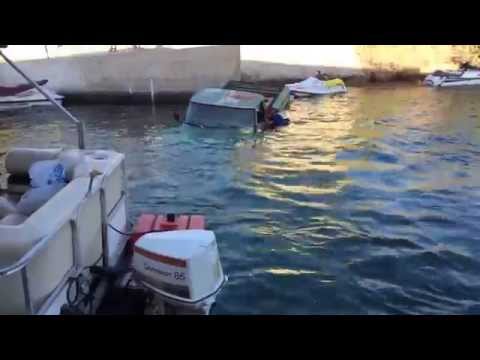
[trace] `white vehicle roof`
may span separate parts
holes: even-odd
[[[258,109],[260,104],[265,100],[264,96],[259,94],[241,91],[212,88],[206,88],[198,92],[191,98],[190,102],[198,104],[241,109]]]

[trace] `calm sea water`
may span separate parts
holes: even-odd
[[[72,112],[87,122],[87,147],[112,148],[126,154],[128,174],[131,219],[142,211],[204,213],[210,228],[216,232],[225,270],[231,279],[218,299],[215,314],[480,314],[480,90],[435,90],[415,87],[354,88],[347,95],[297,101],[290,111],[292,126],[254,140],[245,134],[217,131],[211,132],[178,126],[172,119],[172,111],[185,109],[185,105],[160,106],[153,114],[151,107],[125,106],[71,107]],[[13,146],[44,146],[76,144],[75,130],[55,110],[43,109],[13,114],[0,114],[0,143],[2,152]]]

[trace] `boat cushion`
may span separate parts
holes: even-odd
[[[38,161],[49,160],[56,159],[62,150],[61,148],[55,149],[43,149],[21,148],[14,148],[6,154],[5,163],[5,168],[9,174],[18,175],[28,175],[29,170],[32,164]]]

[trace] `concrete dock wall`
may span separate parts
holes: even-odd
[[[237,44],[232,46],[213,46],[179,49],[166,48],[126,50],[115,53],[98,53],[22,61],[17,64],[36,80],[48,79],[50,88],[69,97],[101,98],[122,96],[127,97],[150,96],[151,80],[156,94],[165,96],[172,95],[190,94],[204,87],[221,87],[230,80],[239,80],[241,75],[240,68],[240,48]],[[0,83],[4,84],[9,83],[15,84],[23,80],[6,64],[0,64]]]
[[[274,81],[301,79],[314,75],[316,71],[321,70],[331,75],[345,78],[348,84],[349,80],[370,81],[411,80],[421,79],[424,75],[437,69],[447,69],[456,68],[461,60],[479,64],[480,46],[476,45],[242,45],[241,50],[242,68],[242,79],[249,81]]]
[[[395,80],[420,80],[425,74],[438,69],[456,68],[459,61],[470,61],[478,63],[480,51],[479,45],[187,45],[152,45],[142,49],[133,49],[127,45],[118,45],[119,52],[108,53],[109,45],[14,45],[5,50],[20,66],[37,79],[49,79],[49,85],[58,92],[67,96],[68,100],[112,102],[150,101],[150,85],[152,80],[157,101],[183,100],[199,89],[206,87],[221,87],[230,80],[243,80],[256,82],[273,81],[280,83],[298,80],[314,75],[318,69],[330,75],[344,78],[348,85]],[[0,64],[0,84],[17,83],[22,80],[5,64]]]
[[[248,81],[262,81],[279,80],[302,79],[314,75],[319,69],[327,73],[345,77],[364,74],[359,65],[358,57],[353,46],[349,45],[242,45],[241,50],[241,62],[242,79]]]

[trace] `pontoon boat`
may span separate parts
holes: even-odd
[[[0,314],[148,314],[181,313],[208,314],[226,280],[220,261],[214,233],[205,229],[205,222],[202,216],[142,214],[132,231],[127,219],[127,191],[124,155],[110,150],[85,150],[83,123],[71,114],[38,84],[33,81],[0,51],[0,55],[40,93],[77,125],[80,149],[34,148],[13,148],[6,155],[5,166],[8,173],[8,186],[0,191]]]

